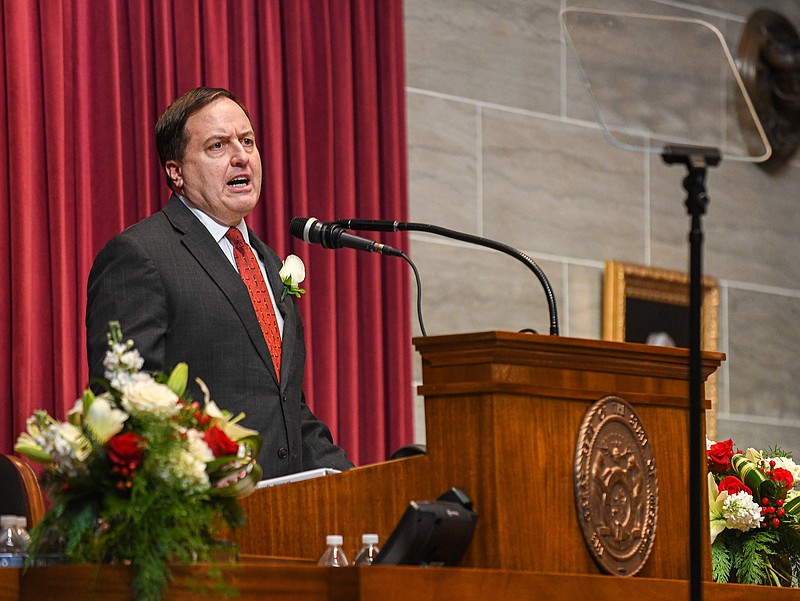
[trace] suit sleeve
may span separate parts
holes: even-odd
[[[107,348],[108,325],[110,321],[119,321],[124,339],[133,339],[137,349],[145,360],[145,369],[149,371],[165,371],[165,342],[168,314],[163,282],[153,262],[143,247],[123,233],[110,241],[98,254],[89,275],[87,294],[86,325],[87,329],[87,344],[90,378],[103,377],[104,368],[102,364]]]
[[[303,394],[301,408],[303,452],[303,471],[323,467],[329,467],[345,471],[354,467],[353,463],[349,461],[343,449],[333,443],[332,436],[328,427],[314,416],[307,404]]]

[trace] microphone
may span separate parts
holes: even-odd
[[[409,224],[402,222],[387,220],[348,219],[338,220],[334,223],[348,229],[372,231],[395,232],[406,230]]]
[[[550,335],[559,335],[558,315],[555,296],[549,281],[543,271],[529,256],[510,246],[497,241],[429,224],[383,220],[350,219],[336,220],[333,225],[359,230],[395,232],[404,231],[413,231],[430,233],[486,247],[508,254],[525,264],[537,277],[545,293],[548,306],[550,325]]]
[[[349,233],[340,224],[333,222],[322,222],[313,217],[295,217],[290,222],[289,231],[291,235],[308,243],[321,244],[324,248],[335,249],[346,247],[391,256],[403,256],[402,251],[369,239]]]

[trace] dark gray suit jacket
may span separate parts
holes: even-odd
[[[245,285],[210,233],[175,195],[163,209],[114,237],[97,255],[89,276],[86,321],[90,377],[102,377],[109,321],[119,320],[125,340],[131,338],[145,360],[145,370],[168,372],[181,360],[189,364],[191,385],[198,376],[208,385],[213,400],[223,409],[247,413],[243,425],[258,430],[264,439],[259,461],[267,478],[319,467],[332,467],[344,470],[352,467],[343,450],[333,444],[329,429],[313,415],[306,403],[302,387],[305,357],[304,330],[294,297],[288,296],[278,305],[284,319],[280,385]],[[250,242],[265,264],[270,285],[278,301],[283,288],[278,272],[282,261],[249,230]],[[196,386],[191,390],[195,400],[203,400]]]

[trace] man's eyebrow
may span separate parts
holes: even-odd
[[[209,144],[210,142],[220,140],[225,141],[231,139],[232,136],[226,132],[214,132],[207,136],[207,138],[203,141],[204,146]],[[249,137],[254,138],[255,134],[252,129],[248,129],[241,133],[236,135],[237,138],[242,137]]]

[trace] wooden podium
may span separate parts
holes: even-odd
[[[242,563],[220,567],[224,582],[239,589],[241,601],[275,598],[298,601],[381,599],[387,601],[412,599],[478,601],[488,599],[567,601],[579,598],[613,601],[623,598],[662,601],[689,599],[688,518],[688,350],[632,344],[499,332],[421,338],[414,341],[422,356],[428,454],[359,468],[346,473],[259,490],[243,501],[250,522],[238,536]],[[588,406],[607,395],[618,395],[633,405],[649,436],[658,471],[659,501],[655,543],[647,563],[639,574],[631,578],[602,575],[590,557],[578,527],[573,492],[573,464],[578,430]],[[342,533],[351,559],[363,532],[378,532],[384,542],[411,500],[433,499],[451,486],[459,486],[471,496],[480,515],[473,542],[460,568],[430,568],[378,566],[340,569],[315,567],[327,533]],[[130,567],[118,566],[66,566],[0,571],[0,601],[57,599],[129,601]],[[800,601],[800,590],[704,583],[704,599],[715,601],[745,601],[767,595],[776,601]],[[197,601],[198,586],[209,585],[206,566],[176,566],[164,601]],[[704,379],[714,372],[724,357],[718,353],[703,353]]]
[[[689,505],[688,492],[688,350],[625,343],[503,332],[490,332],[414,339],[422,358],[427,440],[427,455],[362,467],[337,475],[260,490],[243,501],[250,520],[238,541],[242,553],[315,559],[322,552],[326,533],[344,534],[346,552],[352,556],[363,532],[377,532],[384,542],[411,500],[432,500],[453,485],[462,488],[472,498],[479,517],[474,539],[461,565],[469,567],[594,576],[600,573],[586,547],[576,517],[573,485],[575,446],[583,416],[591,404],[608,395],[620,396],[634,407],[650,439],[658,473],[659,499],[655,544],[640,577],[686,580],[690,577],[688,542]],[[719,367],[723,354],[703,353],[704,380]],[[710,581],[710,550],[706,574]]]

